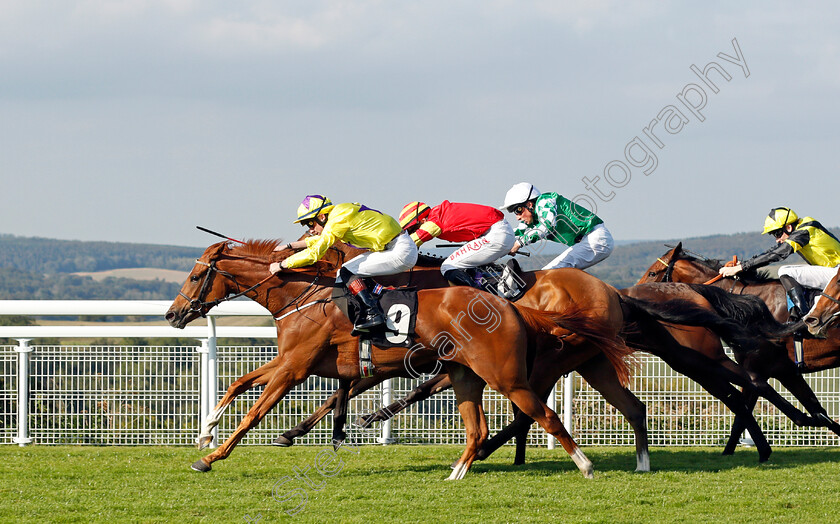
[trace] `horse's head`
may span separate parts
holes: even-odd
[[[808,328],[809,332],[813,335],[820,338],[826,338],[826,332],[831,325],[840,317],[840,283],[837,282],[840,275],[840,269],[838,272],[830,281],[814,306],[803,319]]]
[[[211,308],[224,301],[248,294],[273,278],[268,269],[271,261],[279,260],[291,254],[291,249],[275,252],[274,248],[279,244],[279,240],[252,240],[241,246],[229,246],[225,241],[208,247],[196,263],[165,316],[170,325],[177,328],[182,328],[200,316],[204,317]],[[277,283],[283,283],[278,277]]]
[[[216,300],[223,298],[227,293],[227,283],[225,278],[217,278],[218,272],[216,265],[217,260],[226,249],[226,242],[221,242],[208,247],[196,263],[165,316],[166,319],[172,327],[183,329],[187,324],[200,316],[204,317],[209,309],[214,305]]]
[[[682,243],[680,242],[673,248],[657,259],[648,269],[637,284],[656,282],[666,282],[671,281],[671,275],[675,262],[679,259],[682,252]]]

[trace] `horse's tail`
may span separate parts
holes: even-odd
[[[639,315],[651,317],[655,320],[666,323],[689,326],[699,326],[710,330],[733,346],[743,350],[749,350],[756,349],[764,337],[763,333],[752,330],[742,325],[737,321],[727,316],[722,316],[716,311],[711,311],[684,299],[674,299],[662,302],[652,302],[623,295],[620,300],[629,310],[625,320],[636,321]]]
[[[775,319],[764,301],[755,295],[738,295],[727,292],[717,287],[698,284],[688,284],[692,289],[708,301],[719,315],[733,320],[758,336],[771,339],[779,339],[790,335],[792,331],[790,327],[779,323]]]
[[[603,334],[613,331],[602,322],[589,318],[582,309],[570,307],[566,309],[562,313],[540,311],[524,306],[513,304],[531,333],[546,334],[557,338],[560,344],[567,337],[575,334],[582,337],[600,349],[612,364],[622,385],[627,386],[630,381],[632,369],[636,363],[634,356],[635,350],[627,346],[620,337],[610,337]]]

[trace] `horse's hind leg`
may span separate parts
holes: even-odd
[[[204,449],[213,441],[212,430],[217,427],[224,413],[236,397],[255,386],[267,383],[268,377],[272,374],[279,363],[277,356],[273,360],[261,366],[255,370],[242,376],[231,384],[212,412],[203,421],[200,433],[197,439],[197,445],[198,449]]]
[[[520,408],[524,414],[536,421],[550,434],[558,440],[586,478],[594,478],[592,464],[569,434],[554,411],[549,408],[527,385],[513,387],[505,391],[500,391]]]
[[[446,373],[440,373],[432,378],[424,382],[415,388],[405,397],[373,413],[362,416],[357,420],[357,425],[363,428],[367,428],[374,422],[379,422],[386,421],[412,404],[425,400],[433,395],[452,387],[451,381]]]
[[[648,432],[646,424],[646,406],[627,388],[621,385],[614,368],[603,354],[594,357],[576,368],[590,386],[597,390],[605,399],[609,403],[621,412],[634,430],[637,466],[636,472],[650,472],[650,461],[648,445]]]
[[[487,439],[488,430],[482,404],[482,396],[485,382],[471,370],[459,365],[451,364],[447,366],[455,393],[459,411],[466,428],[467,445],[461,457],[453,467],[453,471],[447,480],[461,480],[470,469],[480,445]]]
[[[723,455],[730,455],[734,454],[736,448],[740,441],[740,438],[744,431],[745,425],[740,416],[735,416],[731,429],[729,438],[723,452]],[[748,411],[752,413],[754,410],[759,395],[754,391],[748,389],[743,391],[744,402]]]
[[[283,447],[287,447],[293,445],[293,439],[306,434],[335,407],[337,402],[343,394],[341,391],[341,382],[338,390],[325,401],[315,412],[293,428],[285,432],[274,440],[271,444]],[[347,399],[350,399],[383,381],[385,377],[378,376],[370,378],[351,381]],[[342,420],[342,428],[336,429],[335,424],[333,432],[334,439],[337,433],[343,433],[343,426],[344,422]]]

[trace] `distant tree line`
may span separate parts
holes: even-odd
[[[195,259],[204,251],[198,248],[158,245],[109,242],[89,242],[20,237],[9,235],[0,235],[0,268],[16,268],[33,273],[50,274],[101,271],[113,269],[146,267],[179,270],[187,270],[192,267]]]
[[[0,234],[0,299],[91,299],[164,300],[173,299],[181,285],[159,281],[140,281],[122,278],[110,278],[100,282],[68,273],[142,267],[188,271],[202,252],[201,248],[125,243],[69,241],[40,238],[28,238]],[[626,287],[634,284],[655,260],[669,249],[665,244],[673,245],[682,241],[683,247],[702,256],[726,261],[736,254],[741,261],[772,247],[774,239],[757,231],[742,233],[660,241],[620,242],[610,257],[587,271],[616,287]],[[537,269],[559,253],[563,245],[548,242],[543,253],[539,253],[539,244],[527,247],[534,254],[530,258],[518,257],[524,270]],[[801,263],[801,258],[793,254],[788,263]],[[835,235],[840,236],[840,228],[830,228]],[[437,254],[446,254],[450,251],[433,250]]]

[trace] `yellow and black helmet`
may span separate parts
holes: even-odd
[[[399,223],[402,229],[405,230],[417,224],[420,219],[427,218],[431,211],[429,206],[422,202],[416,201],[405,205],[402,210],[399,216]]]
[[[311,219],[316,218],[321,214],[328,214],[334,206],[332,202],[326,197],[322,195],[307,195],[303,200],[297,210],[297,219],[293,222],[296,223]]]
[[[784,228],[786,225],[795,223],[798,221],[798,217],[794,211],[786,207],[778,207],[771,209],[767,217],[765,218],[764,227],[762,234],[767,234]]]

